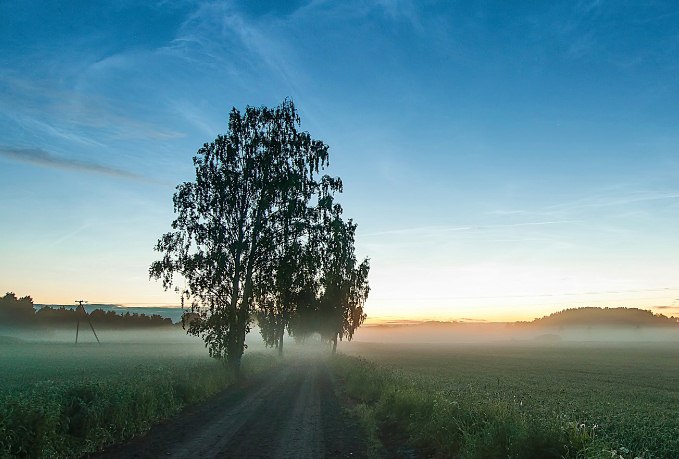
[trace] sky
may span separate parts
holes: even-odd
[[[527,320],[573,306],[624,306],[649,308],[667,315],[679,314],[679,72],[679,5],[670,1],[451,2],[422,0],[275,1],[0,1],[0,291],[32,296],[37,303],[69,303],[82,298],[91,302],[144,306],[179,305],[179,297],[148,277],[148,266],[159,257],[153,248],[158,238],[170,229],[174,186],[195,177],[191,159],[199,147],[225,132],[231,107],[276,106],[289,96],[300,111],[302,129],[330,145],[330,174],[342,177],[344,214],[357,222],[357,255],[371,258],[370,296],[365,307],[371,320]]]

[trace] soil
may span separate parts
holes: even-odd
[[[269,373],[231,388],[199,405],[192,406],[176,417],[154,427],[145,435],[125,444],[113,447],[94,457],[111,459],[140,458],[220,458],[224,457],[271,458],[366,458],[367,445],[362,429],[343,406],[337,395],[336,382],[325,362],[316,360],[302,360],[287,363]]]

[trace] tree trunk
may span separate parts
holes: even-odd
[[[332,355],[334,355],[336,354],[337,344],[338,339],[336,333],[333,338]]]
[[[236,323],[230,331],[228,338],[227,359],[227,365],[234,375],[236,380],[240,380],[241,375],[240,373],[241,359],[244,352],[245,337],[247,325],[247,321],[243,319],[242,314],[238,314],[236,318]]]
[[[238,375],[238,368],[240,364],[240,358],[242,354],[242,350],[239,352],[238,338],[236,329],[238,328],[237,323],[233,323],[228,332],[227,339],[227,345],[226,349],[227,363],[228,368],[233,371],[236,376]],[[237,318],[233,318],[234,322],[237,322]]]
[[[281,329],[279,333],[278,346],[278,353],[279,357],[282,357],[283,355],[283,349],[284,331],[284,327],[281,327]]]
[[[240,367],[241,367],[241,356],[236,357],[235,355],[228,355],[227,358],[227,365],[228,369],[232,372],[236,381],[240,381],[241,379]]]

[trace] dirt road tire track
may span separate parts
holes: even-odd
[[[150,458],[166,457],[175,459],[194,458],[319,458],[366,457],[366,445],[361,429],[346,412],[337,398],[333,378],[327,366],[322,361],[302,360],[288,363],[246,385],[233,388],[197,406],[190,408],[175,418],[155,427],[146,435],[124,445],[114,447],[95,457],[103,459]]]

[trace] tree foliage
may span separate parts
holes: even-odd
[[[250,329],[253,313],[258,309],[266,343],[281,345],[282,332],[289,324],[295,305],[304,294],[307,282],[304,275],[311,214],[309,203],[325,183],[338,183],[327,177],[319,178],[319,172],[328,165],[328,146],[299,129],[300,121],[293,103],[287,100],[277,107],[247,107],[243,114],[234,108],[230,114],[227,133],[204,145],[193,159],[196,173],[195,181],[179,184],[173,198],[175,215],[171,231],[161,237],[155,249],[164,256],[150,266],[150,277],[162,280],[164,288],[180,285],[176,274],[186,282],[179,290],[190,306],[192,320],[187,323],[188,332],[202,337],[211,356],[225,359],[237,368],[245,346],[245,335]]]
[[[362,324],[366,317],[363,307],[369,293],[368,275],[370,266],[368,258],[358,263],[355,253],[355,237],[356,225],[352,220],[344,221],[342,217],[342,207],[334,203],[331,196],[327,196],[319,202],[318,234],[319,238],[319,266],[320,270],[318,307],[319,313],[319,333],[333,343],[333,354],[336,349],[338,339],[351,339],[356,329]]]
[[[366,318],[363,307],[369,292],[368,278],[369,260],[365,259],[360,263],[356,260],[354,244],[356,225],[352,220],[344,221],[342,217],[342,207],[335,202],[334,194],[343,190],[340,179],[324,176],[319,187],[317,204],[309,209],[305,237],[296,247],[294,255],[281,264],[282,274],[276,278],[281,280],[273,290],[286,294],[289,302],[286,308],[260,310],[262,334],[268,344],[272,340],[281,350],[284,326],[300,342],[313,333],[319,333],[323,339],[332,343],[334,353],[338,339],[351,339],[355,331]],[[286,320],[277,322],[281,318],[280,310]],[[275,334],[271,335],[273,327],[278,327]]]
[[[29,296],[18,298],[13,292],[8,292],[2,297],[0,297],[0,325],[32,325],[35,321],[35,312],[32,298]]]

